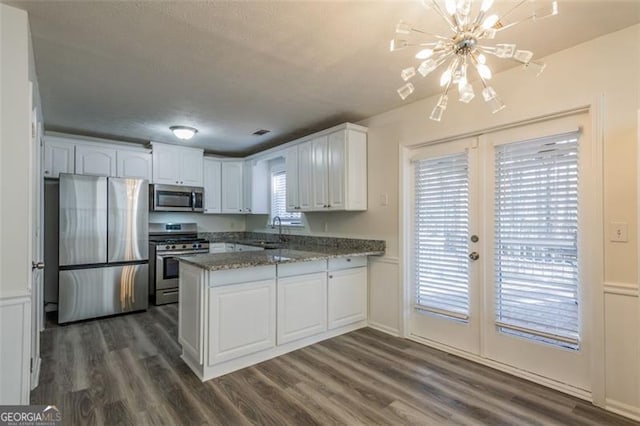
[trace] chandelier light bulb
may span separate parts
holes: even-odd
[[[541,5],[540,2],[521,0],[504,14],[493,13],[487,16],[496,0],[421,0],[428,13],[437,13],[451,31],[440,35],[414,28],[403,20],[394,28],[397,35],[390,43],[390,50],[395,51],[411,47],[416,47],[415,59],[422,61],[416,66],[410,66],[401,70],[400,76],[405,83],[397,92],[403,101],[415,91],[414,85],[407,81],[419,74],[424,78],[446,64],[446,68],[440,75],[439,82],[442,89],[441,94],[429,118],[435,121],[440,121],[447,107],[448,95],[451,85],[457,85],[459,102],[470,103],[475,97],[474,89],[467,74],[469,65],[475,68],[483,86],[482,97],[491,112],[495,113],[505,108],[505,105],[488,82],[492,77],[492,72],[487,63],[487,55],[520,63],[528,71],[538,75],[544,70],[545,64],[532,61],[533,53],[527,50],[516,49],[516,45],[507,43],[492,43],[496,35],[523,22],[540,19],[558,14],[558,0],[549,1],[549,5]],[[515,20],[506,18],[519,8],[530,8],[530,14],[525,18]],[[473,8],[474,2],[480,6]],[[475,9],[475,15],[471,16]]]
[[[416,60],[417,59],[422,60],[430,58],[433,54],[433,50],[431,49],[424,49],[420,51],[415,55]]]
[[[483,0],[481,4],[481,8],[479,9],[483,12],[487,12],[490,9],[494,2],[494,0]]]
[[[183,140],[188,140],[192,138],[198,131],[197,129],[191,127],[185,126],[173,126],[169,128],[177,138]]]

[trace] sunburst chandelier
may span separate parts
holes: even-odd
[[[494,114],[506,107],[489,82],[493,74],[486,62],[487,54],[502,59],[508,59],[523,64],[524,68],[539,76],[545,68],[544,64],[532,61],[533,52],[526,50],[517,50],[515,44],[502,44],[486,45],[485,41],[494,39],[498,33],[530,20],[537,20],[558,14],[557,1],[548,2],[542,5],[534,0],[520,0],[502,15],[491,13],[494,0],[444,0],[444,9],[437,0],[422,0],[423,5],[439,14],[451,31],[450,35],[440,35],[414,28],[410,23],[402,21],[396,26],[396,35],[390,44],[390,51],[395,51],[411,47],[419,48],[414,57],[421,61],[417,67],[412,66],[401,70],[401,77],[406,83],[397,90],[400,97],[404,100],[416,90],[410,80],[418,73],[424,78],[445,64],[448,64],[440,77],[440,85],[443,89],[438,101],[429,118],[440,122],[447,105],[452,84],[457,86],[459,102],[469,103],[475,96],[473,87],[469,81],[469,69],[475,69],[482,85],[482,97]],[[534,6],[534,10],[523,17],[516,16],[524,5]],[[477,8],[476,4],[480,5],[474,18],[472,11]]]

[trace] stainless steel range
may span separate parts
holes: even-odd
[[[197,223],[149,223],[149,285],[152,302],[157,305],[178,302],[178,291],[179,263],[176,257],[209,252],[209,241],[197,237]]]

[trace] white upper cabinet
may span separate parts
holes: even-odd
[[[328,140],[327,136],[322,136],[311,141],[313,154],[312,152],[312,191],[313,197],[312,207],[314,211],[322,210],[329,208],[328,201]]]
[[[221,193],[222,189],[221,176],[221,167],[222,163],[221,160],[213,158],[205,157],[204,160],[204,213],[221,213]]]
[[[44,142],[44,158],[42,164],[43,167],[42,174],[45,178],[58,178],[60,173],[75,173],[75,142],[56,137],[46,136]]]
[[[222,162],[222,179],[222,190],[221,213],[236,214],[244,212],[243,206],[244,200],[243,192],[244,186],[243,182],[244,174],[243,172],[244,160],[231,160]]]
[[[299,200],[299,187],[298,150],[298,146],[295,146],[288,149],[285,154],[286,184],[286,210],[290,212],[300,211]]]
[[[243,209],[244,213],[251,214],[269,214],[269,206],[270,176],[269,165],[268,161],[246,160],[243,168],[244,174]]]
[[[326,210],[367,210],[367,147],[366,134],[360,131],[349,129],[334,132],[325,137],[313,140],[313,205],[315,211]]]
[[[203,150],[201,149],[164,144],[154,142],[152,151],[153,161],[153,183],[160,184],[164,184],[190,186],[203,186]]]
[[[75,156],[75,170],[77,174],[115,177],[117,169],[116,164],[116,149],[108,147],[102,146],[87,145],[80,143],[76,145]]]
[[[286,150],[287,190],[287,211],[322,211],[367,210],[367,139],[366,128],[350,124],[345,124],[320,133]]]
[[[313,144],[310,142],[302,143],[298,148],[298,207],[299,207],[298,211],[313,211]]]
[[[117,177],[126,178],[146,179],[151,181],[152,175],[152,157],[150,152],[146,150],[118,150],[116,155],[117,161]]]

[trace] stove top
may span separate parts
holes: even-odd
[[[161,237],[156,239],[148,241],[151,243],[156,245],[163,244],[178,244],[199,243],[208,243],[208,240],[202,238],[192,237],[173,237],[169,238]]]

